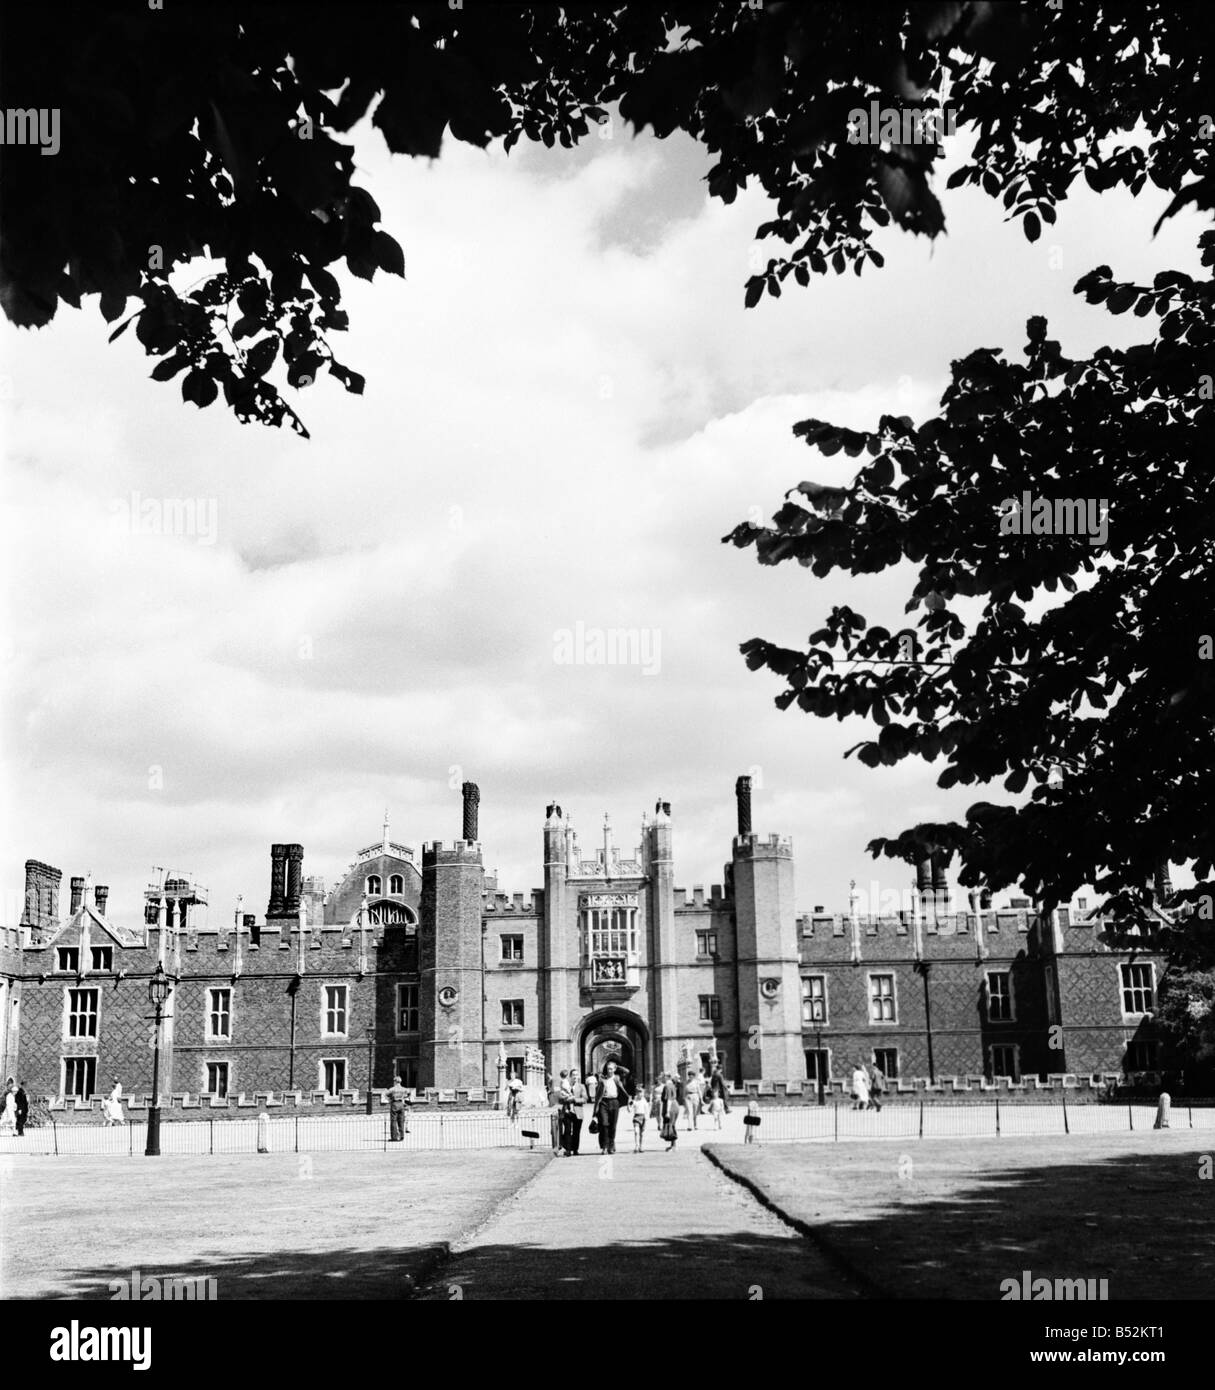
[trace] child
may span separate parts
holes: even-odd
[[[754,1142],[755,1131],[760,1123],[759,1107],[757,1098],[753,1096],[748,1103],[747,1110],[744,1120],[745,1131],[744,1142],[749,1143]]]
[[[710,1109],[714,1122],[715,1129],[720,1130],[723,1128],[723,1118],[725,1107],[725,1103],[723,1097],[719,1094],[714,1094]]]
[[[641,1152],[643,1148],[643,1140],[649,1106],[644,1087],[639,1083],[630,1105],[632,1115],[635,1138],[635,1152]]]

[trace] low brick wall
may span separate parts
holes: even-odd
[[[1116,1099],[1154,1100],[1160,1091],[1160,1078],[1147,1074],[1128,1086],[1118,1073],[1088,1075],[1058,1074],[1043,1080],[1034,1076],[1016,1083],[1005,1077],[993,1081],[977,1075],[938,1077],[934,1083],[922,1077],[896,1079],[881,1097],[883,1105],[903,1102],[988,1104],[998,1097],[1001,1104],[1065,1099],[1070,1104],[1098,1103],[1109,1098],[1108,1087],[1114,1085]],[[320,1091],[291,1091],[243,1093],[223,1099],[178,1093],[162,1098],[161,1121],[212,1119],[245,1119],[264,1110],[272,1115],[285,1113],[319,1115],[365,1113],[366,1094],[353,1089],[331,1097]],[[764,1107],[817,1105],[818,1092],[813,1082],[790,1083],[757,1081],[731,1086],[731,1104],[744,1104],[753,1095]],[[497,1108],[497,1092],[474,1089],[431,1090],[411,1092],[414,1112],[485,1111]],[[57,1120],[104,1123],[103,1098],[96,1095],[89,1100],[37,1098]],[[825,1102],[850,1104],[849,1083],[837,1077],[823,1087]],[[123,1098],[124,1113],[136,1120],[145,1119],[151,1096],[138,1094]],[[373,1110],[377,1113],[387,1112],[386,1091],[374,1091]],[[1176,1086],[1171,1093],[1178,1101],[1185,1096],[1184,1087]]]

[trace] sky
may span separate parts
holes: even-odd
[[[936,789],[943,762],[871,770],[841,756],[868,728],[775,709],[780,679],[747,670],[738,646],[755,635],[798,647],[840,601],[881,622],[898,618],[907,589],[893,576],[816,580],[797,565],[766,566],[720,539],[740,521],[765,522],[801,479],[847,483],[856,461],[821,458],[791,434],[802,418],[873,428],[882,413],[932,415],[954,359],[982,345],[1020,354],[1027,317],[1042,312],[1068,355],[1146,339],[1155,320],[1113,318],[1070,292],[1079,275],[1105,262],[1120,280],[1197,267],[1198,219],[1175,218],[1152,240],[1165,195],[1094,194],[1082,183],[1034,245],[982,193],[942,188],[967,146],[954,136],[937,182],[949,229],[935,242],[888,229],[875,238],[886,268],[820,279],[744,310],[744,282],[771,254],[752,239],[772,208],[757,188],[727,207],[705,197],[706,156],[686,137],[635,137],[617,122],[576,149],[477,150],[448,140],[438,161],[391,157],[368,125],[353,132],[359,175],[406,254],[406,277],[362,282],[338,270],[352,327],[333,339],[339,358],[368,379],[360,398],[328,378],[293,398],[312,440],[182,403],[177,383],[157,384],[133,332],[111,345],[94,296],[35,333],[0,325],[4,589],[2,920],[19,920],[26,858],[49,862],[110,886],[110,916],[137,924],[144,887],[167,868],[207,886],[211,921],[267,906],[271,842],[301,842],[305,872],[334,884],[390,814],[392,838],[415,847],[461,834],[460,782],[480,784],[483,858],[505,892],[541,886],[544,805],[555,798],[573,818],[584,850],[601,843],[605,812],[615,841],[630,849],[658,799],[671,801],[678,884],[720,883],[735,826],[734,779],[754,778],[754,829],[793,837],[799,909],[846,910],[850,878],[866,893],[905,888],[908,869],[867,855],[867,841],[1005,793]],[[624,664],[592,664],[594,632],[632,633]],[[174,512],[186,521],[171,535],[151,529]]]

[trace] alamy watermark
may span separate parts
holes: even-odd
[[[43,156],[54,156],[60,151],[60,126],[61,114],[59,108],[2,108],[0,112],[0,142],[6,146],[39,145]]]
[[[165,498],[143,497],[137,490],[127,498],[114,499],[109,505],[115,527],[137,535],[164,535],[194,537],[199,545],[214,545],[217,535],[218,503],[215,497],[183,498]]]
[[[657,675],[661,668],[661,630],[646,628],[610,628],[587,627],[581,619],[571,628],[558,629],[553,635],[553,661],[559,665],[590,665],[639,666],[643,675]]]
[[[875,99],[868,108],[854,108],[847,116],[847,143],[877,145],[885,141],[894,145],[938,145],[944,136],[956,134],[956,113],[952,108],[881,107]]]
[[[139,1269],[133,1269],[128,1279],[110,1281],[107,1286],[111,1292],[111,1301],[131,1300],[136,1301],[214,1301],[218,1298],[216,1278],[202,1275],[161,1277],[142,1274]]]
[[[1061,1278],[1033,1277],[1031,1271],[1025,1269],[1019,1279],[1012,1277],[1001,1280],[1001,1301],[1108,1301],[1108,1279]]]
[[[1109,506],[1108,499],[1083,498],[1079,499],[1035,497],[1028,491],[1019,498],[1006,498],[1000,504],[1000,535],[1088,535],[1090,545],[1101,546],[1107,543]]]

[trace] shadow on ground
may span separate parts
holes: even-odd
[[[1178,1146],[1151,1153],[1094,1156],[1085,1162],[1059,1163],[1057,1150],[1042,1153],[1039,1163],[999,1164],[994,1153],[983,1166],[967,1173],[964,1160],[943,1150],[937,1162],[921,1147],[883,1158],[872,1151],[837,1154],[791,1145],[756,1146],[751,1152],[719,1147],[708,1156],[794,1223],[871,1297],[999,1300],[1002,1282],[1029,1270],[1034,1277],[1108,1280],[1108,1299],[1215,1298],[1215,1178],[1210,1178],[1210,1152],[1194,1141],[1192,1150]]]

